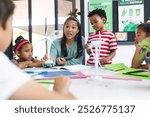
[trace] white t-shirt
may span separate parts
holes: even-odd
[[[8,58],[4,53],[0,52],[0,99],[9,99],[10,96],[25,83],[30,80],[30,76],[29,75],[25,73],[21,70],[8,59]]]

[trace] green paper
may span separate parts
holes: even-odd
[[[113,64],[105,65],[104,67],[109,70],[115,71],[122,70],[127,68],[127,65],[126,67],[124,63],[115,63],[117,64]]]
[[[141,69],[130,68],[126,68],[126,69],[116,73],[116,75],[123,76],[124,77],[137,78],[148,80],[150,80],[150,74],[147,72]]]
[[[144,72],[144,70],[142,69],[130,68],[126,68],[127,69],[120,71],[123,73],[127,73],[125,74],[130,73],[131,73]]]
[[[124,73],[127,74],[136,76],[149,77],[150,77],[150,74],[146,72],[137,72],[133,73]]]
[[[150,76],[148,77],[143,76],[139,76],[127,74],[123,74],[121,72],[114,74],[122,77],[135,78],[137,78],[145,80],[150,80]]]
[[[54,80],[34,80],[43,86],[47,88],[52,84],[54,84]]]

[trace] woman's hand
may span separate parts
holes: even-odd
[[[56,63],[59,65],[65,65],[66,64],[66,60],[67,59],[58,57],[57,59],[56,57]]]

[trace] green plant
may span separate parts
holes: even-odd
[[[78,10],[79,9],[74,9],[72,12],[71,10],[69,14],[68,12],[68,15],[76,18],[78,15],[81,15],[81,12],[77,12]]]

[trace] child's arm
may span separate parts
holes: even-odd
[[[34,58],[34,62],[33,60],[30,64],[29,63],[27,67],[42,67],[42,66],[45,61],[43,60],[39,61],[41,60],[35,59]]]
[[[115,55],[116,54],[116,50],[111,50],[111,51],[110,55],[106,58],[104,58],[100,59],[100,60],[101,65],[103,65],[107,63],[108,61],[112,60],[112,59]]]
[[[49,91],[48,89],[33,81],[31,81],[31,80],[26,83],[11,96],[10,99],[14,99],[18,100],[19,99],[26,100],[30,99],[31,100],[55,100],[59,99],[57,100],[68,99],[76,99],[74,95],[73,94],[69,92],[70,79],[65,77],[59,77],[55,79],[54,87],[54,91]]]
[[[141,64],[139,68],[144,69],[148,69],[148,64],[142,64],[142,66]]]
[[[30,65],[29,64],[33,63],[30,61],[23,61],[25,62],[21,62],[15,63],[18,67],[22,69],[22,68],[26,68]]]
[[[48,61],[48,55],[46,54],[41,58],[43,59],[39,60],[36,58],[34,58],[33,63],[32,61],[29,65],[28,63],[28,67],[42,67],[42,66],[47,59]]]
[[[131,67],[134,68],[141,68],[142,67],[142,63],[144,60],[144,58],[140,60],[139,59],[139,55],[141,51],[141,47],[137,46],[136,45],[136,49],[134,55],[132,59]]]
[[[34,61],[29,61],[17,62],[16,60],[12,60],[12,62],[18,66],[18,67],[22,69],[22,68],[33,67],[41,67],[44,62],[44,60],[41,60],[41,61],[37,59],[34,59]]]

